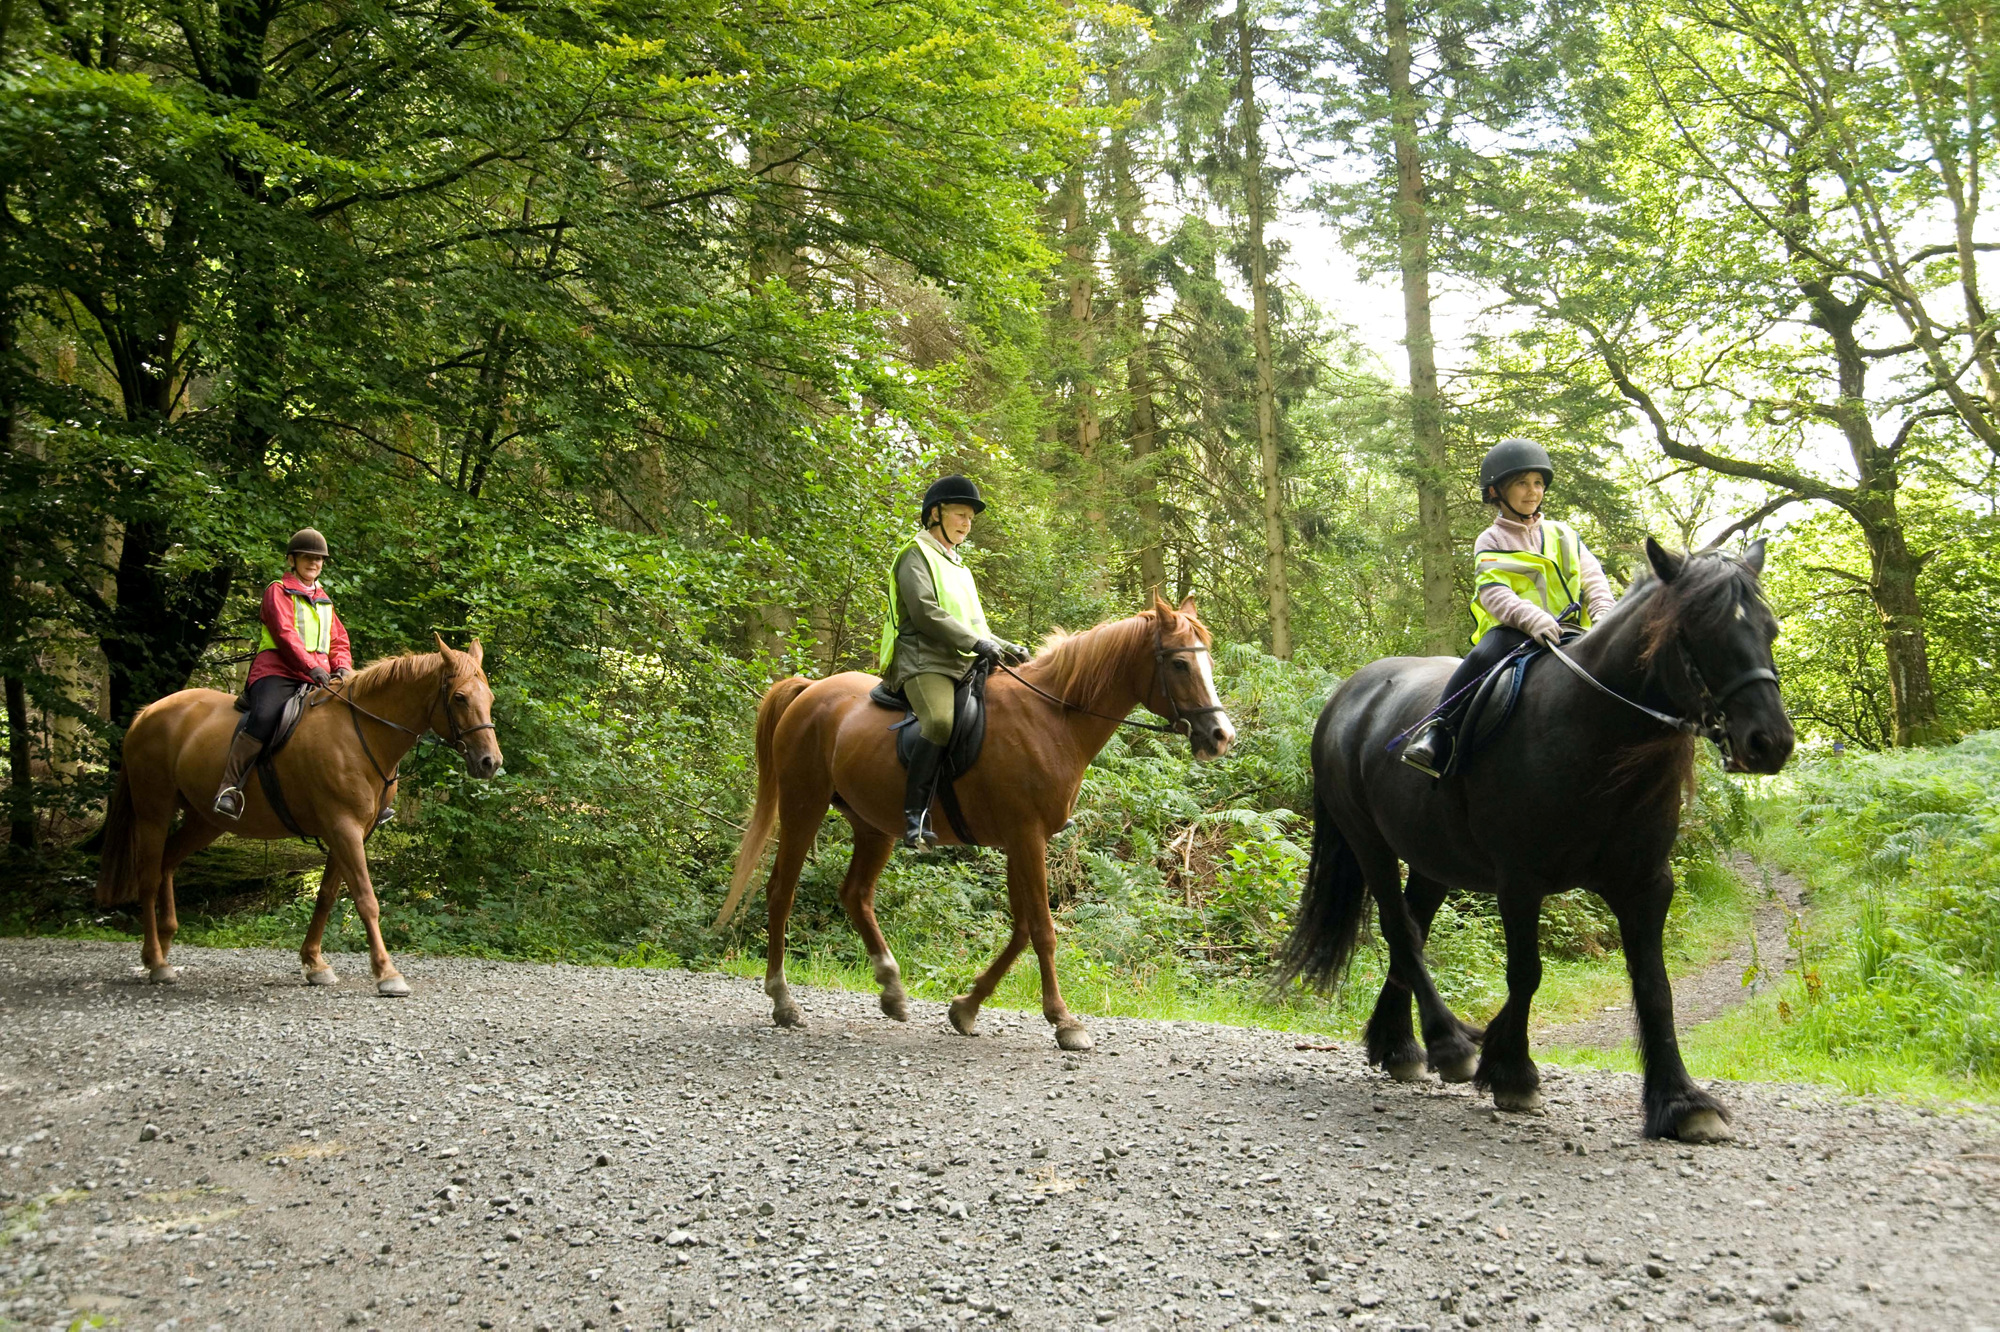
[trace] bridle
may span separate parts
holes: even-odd
[[[1022,677],[1010,666],[1001,663],[1000,669],[1039,696],[1066,709],[1135,729],[1162,734],[1177,734],[1192,738],[1193,718],[1227,712],[1221,704],[1181,708],[1166,681],[1165,664],[1172,657],[1179,654],[1208,653],[1208,646],[1199,643],[1188,645],[1169,645],[1164,642],[1164,623],[1156,617],[1154,627],[1155,682],[1165,701],[1165,713],[1169,719],[1165,725],[1139,721],[1098,712],[1050,693]]]
[[[358,742],[381,782],[383,800],[399,779],[400,761],[386,772],[372,751],[361,725],[361,718],[365,717],[388,728],[411,736],[420,743],[426,735],[436,735],[436,728],[432,723],[420,731],[383,717],[362,707],[344,692],[325,685],[314,684],[312,688],[346,705]],[[438,736],[438,742],[452,749],[462,757],[467,757],[466,738],[479,731],[498,729],[494,722],[461,727],[451,708],[449,695],[455,676],[440,671],[438,695],[426,715],[429,723],[441,709],[450,730],[450,736]]]
[[[1692,719],[1657,710],[1614,691],[1599,681],[1558,646],[1551,645],[1549,650],[1574,673],[1597,691],[1638,711],[1669,727],[1689,735],[1708,739],[1717,745],[1725,760],[1734,760],[1727,725],[1726,705],[1729,699],[1751,685],[1764,682],[1779,686],[1781,681],[1773,668],[1761,666],[1750,667],[1729,678],[1721,689],[1712,689],[1696,664],[1683,632],[1677,629],[1674,638],[1674,646],[1683,671],[1697,693],[1698,713]]]

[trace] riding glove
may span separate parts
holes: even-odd
[[[308,674],[313,684],[323,687],[329,683],[331,675],[325,668],[315,667]]]

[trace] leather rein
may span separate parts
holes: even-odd
[[[1112,722],[1118,725],[1160,734],[1176,734],[1191,737],[1193,718],[1227,711],[1221,704],[1181,708],[1166,682],[1164,667],[1169,658],[1178,654],[1206,653],[1210,650],[1204,645],[1166,645],[1162,623],[1156,620],[1154,637],[1155,681],[1165,699],[1168,724],[1148,723],[1095,711],[1052,694],[1024,678],[1010,666],[1000,662],[1000,669],[1035,694],[1065,709]]]

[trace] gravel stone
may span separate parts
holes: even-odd
[[[98,1316],[122,1326],[491,1327],[1056,1328],[1202,1328],[1261,1323],[1354,1328],[1752,1326],[1972,1328],[2000,1321],[2000,1119],[1986,1109],[1925,1110],[1813,1088],[1727,1083],[1737,1141],[1705,1150],[1638,1140],[1636,1077],[1544,1065],[1544,1116],[1498,1115],[1468,1087],[1389,1083],[1350,1046],[1299,1051],[1291,1034],[1193,1023],[1092,1019],[1095,1055],[1060,1055],[1038,1014],[988,1009],[977,1041],[950,1033],[940,1004],[912,1000],[908,1024],[882,1019],[873,996],[794,989],[810,1019],[805,1030],[776,1030],[757,982],[707,974],[413,958],[413,998],[388,1004],[365,981],[307,988],[288,953],[190,948],[179,987],[147,986],[125,944],[0,939],[0,1235],[0,1320],[38,1328]],[[365,958],[333,959],[340,974],[366,978]]]

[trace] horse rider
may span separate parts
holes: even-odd
[[[1552,646],[1561,644],[1564,615],[1574,610],[1576,628],[1585,630],[1609,613],[1616,601],[1600,563],[1570,526],[1542,514],[1545,493],[1555,480],[1555,468],[1545,448],[1533,441],[1515,436],[1495,444],[1482,459],[1479,482],[1483,501],[1496,509],[1494,521],[1474,542],[1473,645],[1445,685],[1444,700],[1452,700],[1530,639]],[[1470,697],[1453,703],[1423,726],[1402,751],[1402,761],[1434,778],[1444,772]]]
[[[972,575],[957,550],[986,506],[975,483],[960,474],[936,480],[925,492],[920,512],[920,530],[906,541],[891,563],[888,580],[888,611],[880,644],[879,667],[887,690],[906,696],[921,732],[906,775],[904,845],[914,848],[937,842],[927,817],[938,773],[955,724],[955,687],[976,659],[1020,663],[1031,655],[1026,648],[991,636]]]
[[[293,535],[287,548],[287,573],[267,587],[260,606],[261,633],[243,693],[248,707],[229,748],[219,790],[212,807],[214,814],[234,823],[243,811],[242,781],[278,727],[287,700],[306,682],[322,686],[345,678],[353,668],[348,635],[318,578],[328,558],[328,547],[320,531],[306,527]]]

